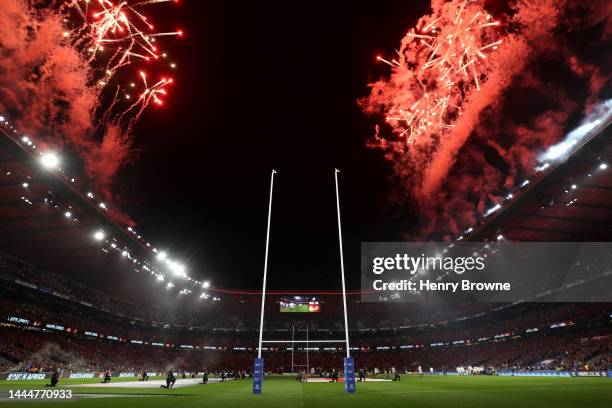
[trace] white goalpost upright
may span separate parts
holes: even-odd
[[[306,343],[307,345],[305,350],[306,352],[306,364],[295,364],[295,342],[296,344],[295,335],[295,326],[292,325],[292,329],[291,352],[291,373],[296,373],[295,368],[305,368],[305,380],[307,379],[310,371],[309,356],[309,349],[308,344],[310,343],[309,338],[309,325],[306,326]],[[299,340],[296,342],[300,342]]]
[[[265,296],[267,276],[267,271],[269,247],[270,225],[271,221],[272,201],[273,195],[274,177],[277,172],[273,168],[271,176],[268,213],[267,226],[265,251],[264,268],[263,283],[261,309],[258,349],[258,356],[255,360],[254,364],[253,379],[254,377],[253,386],[253,394],[261,394],[263,382],[264,370],[262,355],[262,346],[263,326],[265,306]]]
[[[338,176],[339,170],[336,168],[334,173],[335,181],[336,201],[337,207],[338,233],[339,239],[340,262],[341,268],[342,295],[343,299],[344,323],[345,329],[346,351],[346,357],[350,359],[350,350],[348,330],[348,326],[347,305],[346,298],[345,277],[344,270],[343,251],[342,234],[341,227],[340,204],[338,182]]]
[[[264,322],[266,289],[270,231],[273,192],[274,184],[274,177],[277,172],[273,168],[271,176],[267,225],[263,282],[259,333],[258,350],[257,357],[254,362],[253,380],[253,394],[261,394],[262,390],[264,373],[264,360],[262,357],[262,347],[263,343],[290,343],[292,346],[292,371],[294,367],[294,355],[295,343],[306,343],[307,363],[307,370],[309,367],[308,344],[315,343],[345,343],[346,355],[344,359],[344,388],[346,392],[353,393],[356,391],[355,384],[355,376],[354,361],[350,356],[350,349],[348,327],[348,320],[346,296],[346,288],[344,270],[340,207],[340,201],[338,183],[338,176],[339,170],[335,168],[334,173],[338,227],[338,231],[341,275],[345,338],[340,340],[309,340],[307,331],[307,340],[296,340],[293,332],[291,340],[263,340],[263,326]]]
[[[339,247],[341,271],[342,291],[344,318],[346,349],[346,356],[344,359],[344,388],[346,392],[351,393],[356,392],[355,381],[355,372],[354,359],[350,357],[350,349],[348,327],[348,320],[346,294],[345,275],[344,271],[343,248],[340,209],[340,202],[338,182],[338,174],[340,171],[336,168],[334,172],[335,182],[336,200],[338,227]]]
[[[263,325],[264,317],[267,274],[269,247],[270,227],[271,221],[272,201],[273,195],[274,177],[277,172],[273,168],[271,176],[268,213],[267,226],[266,240],[265,251],[264,268],[263,283],[260,320],[259,337],[258,358],[261,358],[262,348]]]

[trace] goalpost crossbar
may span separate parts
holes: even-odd
[[[345,343],[344,339],[340,340],[262,340],[262,343]]]

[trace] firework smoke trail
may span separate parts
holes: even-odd
[[[587,114],[598,106],[610,84],[610,59],[605,51],[612,39],[612,6],[609,2],[596,0],[588,4],[565,1],[514,0],[503,14],[493,18],[484,8],[485,1],[432,0],[432,14],[423,16],[401,41],[401,45],[395,58],[380,56],[379,61],[390,66],[390,75],[370,85],[371,93],[358,101],[364,112],[384,120],[368,145],[382,151],[392,167],[394,188],[390,196],[391,201],[419,212],[420,223],[406,238],[423,238],[440,231],[456,235],[477,222],[484,210],[502,201],[507,191],[532,172],[540,154],[564,135],[572,117]],[[555,64],[558,70],[568,74],[564,81],[544,76],[538,68],[538,61]],[[584,33],[584,41],[576,43],[577,33]],[[594,50],[591,54],[584,52],[587,43]],[[526,109],[516,103],[517,99],[531,107]],[[567,77],[576,82],[568,88]],[[491,162],[491,155],[497,156],[495,163]]]
[[[4,0],[0,9],[0,111],[16,123],[20,130],[38,138],[42,144],[69,147],[81,156],[87,176],[107,199],[112,198],[111,185],[118,171],[133,158],[131,132],[139,116],[149,104],[159,105],[172,81],[167,74],[176,65],[168,63],[168,53],[160,50],[157,39],[162,36],[181,36],[181,31],[157,32],[143,13],[146,6],[166,1],[140,2],[97,0],[42,1],[32,0]],[[141,81],[139,73],[145,66],[166,80],[148,86]],[[129,76],[135,78],[129,85]],[[135,100],[138,106],[132,108]]]
[[[393,138],[377,139],[380,146],[393,152],[403,164],[407,162],[411,176],[419,180],[412,188],[418,197],[427,199],[436,191],[444,177],[444,170],[439,171],[436,156],[445,156],[441,149],[454,134],[461,131],[464,121],[462,115],[471,114],[467,106],[476,98],[474,94],[481,91],[488,93],[491,67],[495,65],[495,56],[505,40],[499,29],[500,24],[483,7],[481,2],[466,0],[447,2],[435,8],[432,15],[422,17],[415,28],[411,29],[402,40],[397,59],[376,58],[392,67],[392,73],[388,81],[383,80],[373,85],[371,96],[360,102],[366,112],[373,113],[382,110],[395,135]]]

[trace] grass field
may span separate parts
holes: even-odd
[[[0,407],[20,406],[25,407],[55,406],[80,407],[122,407],[141,408],[170,407],[243,408],[247,407],[284,408],[318,407],[351,408],[435,407],[472,408],[577,407],[612,407],[612,378],[542,378],[426,376],[422,377],[404,376],[400,382],[385,382],[357,383],[357,394],[344,394],[342,383],[299,383],[291,378],[274,377],[264,379],[264,395],[251,395],[251,382],[247,380],[191,386],[172,390],[132,388],[72,388],[75,395],[89,395],[66,401],[8,401],[8,389],[43,389],[45,381],[12,382],[0,381]],[[70,388],[69,384],[85,384],[95,382],[90,380],[64,380],[60,382],[64,389]]]

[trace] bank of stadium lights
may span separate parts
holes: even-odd
[[[186,275],[186,267],[179,262],[169,259],[167,253],[164,251],[157,252],[156,259],[166,264],[168,268],[175,276],[179,276],[188,279],[188,280],[196,282],[196,281]]]
[[[579,187],[575,184],[573,184],[571,185],[563,191],[567,194],[568,194],[573,190],[575,190]]]
[[[168,265],[168,266],[172,273],[178,276],[186,277],[185,266],[177,262],[171,261]]]
[[[159,274],[159,276],[158,274],[156,278],[158,282],[159,280],[160,282],[165,280],[164,276],[162,274]]]
[[[168,290],[173,288],[174,287],[174,283],[172,282],[168,282],[166,285],[166,289],[168,289]]]
[[[578,198],[575,198],[573,199],[564,205],[569,206],[570,206],[574,204],[578,201]]]
[[[199,299],[202,300],[207,300],[211,298],[211,297],[208,293],[204,292],[200,294]],[[221,300],[221,298],[214,296],[212,298],[213,303],[214,302],[222,301]]]
[[[210,288],[210,282],[208,281],[206,281],[202,283],[202,288],[206,289]]]
[[[39,161],[43,167],[52,170],[57,169],[65,179],[72,183],[76,182],[75,178],[70,178],[59,168],[60,160],[56,153],[50,151],[46,152],[41,152],[32,139],[28,136],[24,134],[20,138],[21,142],[31,148],[40,152]],[[196,285],[202,285],[202,282],[192,278],[187,275],[185,266],[178,262],[167,259],[165,254],[161,256],[166,264],[174,275],[184,278]],[[93,238],[97,241],[103,241],[107,238],[104,231],[101,229],[93,233]],[[131,257],[127,250],[122,250],[120,255],[131,260],[137,265],[145,264],[136,259]],[[13,133],[19,133],[18,130],[8,123],[4,117],[0,117],[0,123],[11,128]],[[128,225],[127,230],[137,237],[140,241],[144,238]],[[104,210],[108,209],[107,203],[102,202],[98,202],[97,206]],[[158,275],[155,271],[147,268],[159,280],[164,280],[164,275]],[[96,198],[93,192],[90,191],[85,194],[90,200],[95,200]],[[72,212],[67,208],[63,214],[67,218],[72,218]],[[147,247],[152,249],[155,255],[159,253],[149,242],[145,242]],[[22,196],[21,199],[29,205],[34,205],[30,200]],[[28,189],[30,186],[29,182],[23,182],[22,187]],[[109,246],[117,251],[120,251],[117,247],[112,245]],[[78,221],[75,217],[74,221]],[[102,248],[107,252],[106,248]]]
[[[486,217],[499,210],[500,208],[501,210],[501,206],[500,204],[496,204],[496,205],[487,210],[484,215]]]
[[[483,215],[486,217],[493,213],[501,208],[501,205],[498,204],[487,210]],[[534,168],[535,171],[540,172],[545,170],[549,168],[550,164],[546,162]],[[596,170],[602,171],[608,169],[608,163],[603,162],[596,166]],[[564,191],[569,194],[572,190],[576,190],[579,186],[576,184],[572,184]],[[521,183],[519,188],[523,188],[530,184],[531,180],[527,179]],[[514,194],[510,192],[506,196],[506,201],[510,201],[514,198]],[[575,204],[578,200],[578,198],[575,198],[564,205],[569,206]],[[461,235],[454,240],[459,241],[464,240],[464,235]],[[473,230],[471,226],[465,233],[466,234],[470,233]],[[499,235],[497,240],[503,239],[503,235]],[[587,173],[587,177],[592,177],[592,173]]]
[[[485,218],[502,207],[500,205],[496,205],[488,210],[483,214]],[[541,165],[533,169],[540,172],[545,170],[549,168],[550,164],[546,162]],[[608,168],[608,164],[604,162],[605,163],[600,163],[597,167],[598,170],[605,170]],[[570,194],[571,190],[575,190],[579,187],[577,184],[572,184],[569,188],[564,191]],[[531,180],[527,179],[520,184],[520,188],[523,188],[530,184]],[[505,200],[512,200],[514,197],[514,193],[508,193]],[[569,205],[567,206],[574,204],[578,199],[574,199],[565,205]],[[457,238],[457,240],[463,240],[463,235]],[[592,177],[592,173],[588,173],[587,176]]]

